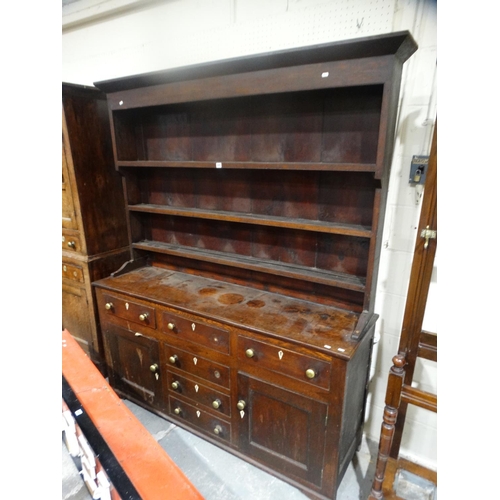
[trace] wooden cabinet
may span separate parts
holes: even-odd
[[[123,191],[120,175],[114,169],[106,96],[96,88],[63,83],[62,88],[62,327],[68,329],[92,360],[101,367],[102,340],[100,339],[98,319],[91,282],[110,274],[129,259],[130,254],[128,241]]]
[[[361,438],[376,314],[373,310],[402,66],[417,48],[410,34],[405,32],[212,63],[96,83],[108,96],[116,169],[123,175],[132,259],[110,277],[94,282],[111,382],[119,392],[210,441],[302,489],[311,498],[332,499]]]

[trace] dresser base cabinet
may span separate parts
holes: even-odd
[[[374,327],[369,325],[361,340],[354,341],[335,330],[333,325],[340,323],[352,329],[356,326],[356,315],[338,309],[251,288],[151,266],[98,281],[95,285],[110,382],[119,393],[261,467],[290,481],[313,498],[334,498],[337,485],[360,443]],[[312,330],[318,332],[313,344],[304,342]],[[305,330],[301,320],[305,314],[313,320]]]
[[[403,32],[191,66],[95,83],[107,96],[116,169],[123,177],[131,260],[111,275],[94,283],[110,383],[121,394],[300,489],[312,499],[335,500],[341,479],[361,442],[375,323],[374,304],[403,63],[417,48],[409,32]]]

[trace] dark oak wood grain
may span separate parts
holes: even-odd
[[[130,253],[121,176],[114,169],[109,119],[105,94],[95,88],[63,83],[62,88],[62,326],[70,331],[79,344],[101,370],[105,371],[103,348],[93,291],[91,285],[93,281],[108,276],[130,257]]]
[[[417,48],[408,32],[204,64],[97,83],[107,94],[116,168],[123,177],[132,261],[112,276],[95,282],[100,319],[106,329],[105,344],[117,391],[181,426],[301,489],[311,499],[334,500],[340,482],[361,441],[376,315],[373,310],[402,64]]]

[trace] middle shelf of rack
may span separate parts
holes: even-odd
[[[193,208],[176,207],[154,204],[137,204],[128,206],[129,211],[141,213],[160,214],[171,216],[189,217],[221,221],[230,222],[235,222],[258,225],[293,229],[304,231],[309,231],[366,238],[370,238],[372,234],[371,228],[362,225],[330,222],[307,219],[291,219],[286,217],[272,216],[264,216],[255,214],[214,210],[209,210]]]

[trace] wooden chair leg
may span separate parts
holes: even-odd
[[[399,354],[393,357],[393,364],[389,373],[384,412],[375,473],[371,491],[368,500],[379,500],[383,498],[383,493],[382,489],[388,460],[391,448],[398,413],[398,409],[401,401],[401,394],[404,377],[404,367],[406,363],[405,354]]]

